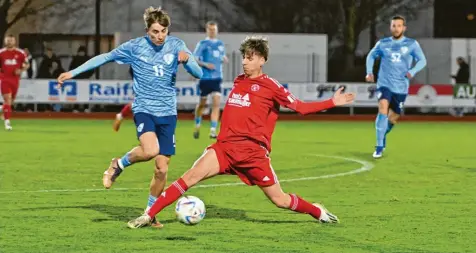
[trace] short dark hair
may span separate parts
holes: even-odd
[[[250,37],[245,37],[247,38],[241,42],[240,49],[239,49],[243,57],[247,55],[253,54],[257,54],[261,56],[267,61],[269,53],[269,47],[268,40],[265,38],[256,36],[252,36]]]
[[[206,24],[206,26],[213,25],[217,26],[218,25],[216,21],[212,20],[208,21]]]
[[[169,27],[171,23],[168,13],[161,9],[161,7],[157,8],[151,7],[150,7],[146,9],[145,10],[143,17],[145,23],[146,29],[149,29],[154,23],[158,23],[162,26],[165,27]]]
[[[391,20],[393,21],[394,20],[401,20],[403,21],[403,25],[406,25],[406,19],[401,15],[396,15],[394,16],[393,16]]]

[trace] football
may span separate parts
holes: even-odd
[[[193,196],[184,196],[177,201],[175,211],[177,219],[181,222],[187,225],[193,225],[197,224],[205,217],[206,211],[205,206],[202,200],[197,197]]]

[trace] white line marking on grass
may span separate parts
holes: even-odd
[[[305,181],[321,179],[325,179],[338,177],[351,175],[369,171],[374,167],[373,163],[367,161],[354,158],[338,156],[334,156],[313,154],[309,154],[310,156],[323,157],[353,162],[363,165],[361,167],[347,172],[338,173],[312,177],[304,177],[300,178],[288,179],[279,180],[280,183],[286,182]],[[114,188],[107,190],[103,188],[94,188],[92,189],[59,189],[43,190],[21,191],[0,191],[0,194],[7,194],[30,193],[42,193],[81,192],[91,192],[114,191],[124,191],[145,190],[149,188]],[[240,186],[246,184],[239,182],[235,183],[208,184],[198,185],[192,188],[210,188],[219,187]]]

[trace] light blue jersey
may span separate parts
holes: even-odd
[[[201,78],[202,72],[190,51],[182,40],[172,36],[167,36],[165,41],[162,45],[158,46],[152,43],[148,36],[143,36],[124,43],[115,49],[108,53],[97,56],[93,58],[76,69],[72,71],[73,76],[108,62],[114,61],[120,64],[130,64],[134,73],[133,78],[133,89],[135,96],[132,108],[134,114],[139,113],[145,113],[160,117],[173,115],[177,114],[175,81],[179,63],[178,60],[178,53],[185,50],[190,56],[188,62],[184,64],[184,68],[195,78]]]
[[[386,87],[394,93],[401,94],[408,94],[409,80],[406,76],[408,72],[413,77],[426,66],[426,58],[419,44],[416,40],[405,37],[396,40],[392,37],[388,37],[380,40],[369,53],[367,57],[366,64],[367,74],[372,74],[373,70],[374,62],[377,57],[381,58],[380,66],[377,83],[377,88],[382,87]],[[414,59],[417,63],[412,67]]]
[[[224,44],[221,40],[215,39],[208,39],[199,41],[196,46],[194,53],[195,57],[201,61],[206,63],[210,63],[214,65],[215,69],[211,70],[207,68],[203,67],[202,68],[203,73],[202,80],[219,79],[223,79],[223,60],[226,55],[226,52]]]

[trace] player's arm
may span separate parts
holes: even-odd
[[[62,84],[65,80],[70,79],[82,73],[96,68],[109,62],[115,61],[120,64],[130,64],[133,58],[132,55],[132,44],[130,41],[120,45],[120,46],[109,52],[95,56],[78,67],[68,72],[62,73],[58,78],[59,84]]]
[[[221,57],[221,59],[223,63],[227,63],[229,62],[228,58],[226,54],[226,48],[223,42],[222,43],[223,49]]]
[[[211,70],[214,69],[214,65],[203,61],[203,56],[205,45],[203,42],[204,41],[199,41],[197,44],[193,53],[194,56],[196,61],[200,67],[204,67]]]
[[[343,88],[341,88],[334,94],[333,98],[322,101],[306,102],[302,101],[298,99],[291,93],[281,85],[279,83],[275,82],[278,85],[275,94],[274,98],[280,105],[288,108],[303,115],[314,113],[332,108],[338,106],[340,106],[352,103],[355,97],[355,94],[349,93],[342,93]]]
[[[366,61],[366,81],[370,82],[374,82],[373,71],[373,69],[376,58],[380,57],[382,54],[380,47],[380,41],[375,44],[375,45],[370,51],[367,56]]]
[[[203,76],[203,72],[201,68],[197,62],[195,58],[191,52],[186,46],[184,42],[181,42],[179,52],[179,62],[182,62],[186,71],[191,75],[196,78],[199,79]]]
[[[196,45],[193,54],[198,64],[202,67],[206,67],[207,63],[206,63],[202,61],[203,57],[202,58],[203,50],[203,45],[202,41],[199,41]]]
[[[19,76],[20,76],[22,72],[27,70],[30,66],[29,62],[28,61],[26,54],[22,51],[23,59],[22,58],[22,63],[20,68],[15,70],[15,74]]]
[[[24,71],[30,68],[30,65],[28,61],[25,61],[22,65],[21,71],[23,72]]]
[[[412,52],[412,56],[415,58],[416,62],[415,66],[408,71],[409,75],[410,74],[409,78],[413,77],[426,66],[427,62],[426,58],[418,42],[415,41],[414,47],[415,47],[413,51]]]

